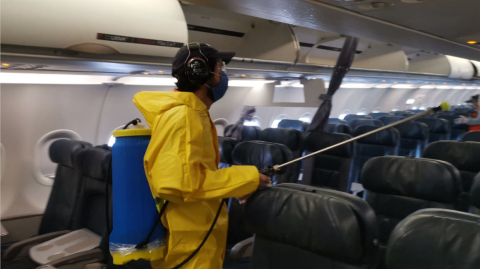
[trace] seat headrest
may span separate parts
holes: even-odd
[[[480,172],[480,142],[469,142],[447,141],[438,141],[430,144],[425,148],[423,156],[424,158],[439,159],[450,163],[454,165],[459,170],[463,171]]]
[[[259,138],[260,133],[261,129],[259,127],[255,126],[243,126],[242,128],[241,137],[241,141],[245,141],[258,140]],[[229,125],[224,128],[224,134],[226,134],[233,126],[234,125]]]
[[[329,118],[329,123],[338,124],[346,124],[348,123],[344,120],[343,120],[336,118]]]
[[[365,144],[370,144],[384,146],[388,146],[395,147],[398,145],[400,137],[398,130],[394,129],[395,128],[391,128],[382,131],[357,140],[358,143]],[[373,126],[359,126],[353,131],[353,136],[358,136],[374,130],[380,128]]]
[[[80,149],[93,146],[90,143],[83,141],[64,139],[60,139],[55,141],[50,145],[49,152],[49,156],[52,162],[66,166],[73,167],[73,154]]]
[[[352,130],[350,126],[346,124],[337,124],[329,123],[328,127],[328,131],[332,133],[339,133],[348,134],[352,134]]]
[[[459,172],[455,167],[448,163],[443,161],[427,159],[419,159],[391,156],[373,158],[366,162],[362,170],[361,175],[364,189],[378,193],[403,196],[425,200],[452,204],[456,202],[459,194],[461,193],[461,177]]]
[[[351,128],[354,129],[359,126],[365,126],[363,125],[370,126],[375,126],[380,127],[385,125],[380,121],[379,120],[367,119],[355,119],[357,120],[352,120],[349,125],[350,125]]]
[[[480,209],[480,173],[478,173],[477,176],[475,176],[471,189],[470,196],[470,200],[471,204],[479,209]]]
[[[232,138],[226,137],[218,137],[219,148],[220,156],[220,161],[223,163],[233,164],[232,156],[233,150],[236,145],[238,141]]]
[[[344,117],[344,119],[349,125],[353,120],[360,119],[372,119],[372,117],[367,115],[363,115],[349,114]]]
[[[298,130],[302,132],[306,132],[309,126],[310,125],[306,122],[304,122],[299,120],[283,119],[285,120],[281,120],[278,124],[278,128],[293,129],[294,129]]]
[[[314,152],[328,147],[342,142],[352,138],[350,135],[346,134],[323,132],[309,132],[305,138],[306,150],[310,152]],[[331,155],[345,158],[349,158],[353,157],[353,143],[349,143],[329,150],[323,154],[327,155]]]
[[[91,148],[87,148],[77,151],[74,155],[74,166],[76,170],[80,171],[80,173],[93,179],[101,181],[106,181],[111,179],[108,179],[109,169],[111,169],[111,150],[107,150],[102,148],[96,147]]]
[[[247,202],[245,214],[246,224],[257,236],[299,248],[333,260],[349,264],[356,264],[375,263],[379,249],[374,243],[378,236],[377,225],[374,212],[366,202],[356,196],[336,191],[295,184],[281,184],[274,187],[261,190],[254,193]]]
[[[290,150],[284,145],[273,143],[261,141],[247,141],[239,143],[234,149],[232,155],[233,163],[236,165],[251,165],[256,166],[259,170],[264,168],[268,165],[272,166],[286,162],[292,159],[292,154]]]
[[[303,134],[301,131],[294,129],[269,128],[261,131],[260,136],[260,140],[263,141],[271,142],[286,145],[290,150],[295,151],[303,148]]]
[[[401,138],[408,139],[423,140],[427,140],[429,136],[429,129],[427,125],[423,123],[417,122],[408,122],[401,124],[394,127],[395,128],[399,131]]]
[[[461,140],[463,141],[480,142],[480,131],[470,131],[472,132],[468,132],[463,135]]]
[[[386,264],[389,269],[416,269],[433,268],[437,269],[462,268],[466,269],[480,268],[480,216],[456,211],[441,209],[423,209],[412,214],[399,223],[395,228],[389,238],[386,259]]]
[[[415,121],[425,123],[429,128],[430,133],[434,133],[443,134],[449,133],[451,130],[450,124],[447,120],[443,119],[435,118],[420,118],[415,120]]]
[[[385,126],[386,125],[405,119],[405,117],[399,116],[383,116],[385,117],[380,117],[378,120],[382,122]]]
[[[389,113],[369,113],[369,117],[370,116],[374,119],[379,119],[381,117],[387,116],[391,116],[391,114]]]

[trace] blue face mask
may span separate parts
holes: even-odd
[[[228,77],[226,73],[227,72],[222,71],[220,74],[221,80],[219,84],[211,89],[213,94],[214,99],[214,103],[215,102],[221,99],[225,94],[228,88]]]

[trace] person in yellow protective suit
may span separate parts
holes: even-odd
[[[234,166],[223,169],[217,169],[220,157],[216,129],[209,115],[209,107],[224,95],[228,86],[228,82],[223,61],[229,61],[235,54],[231,52],[220,52],[206,44],[192,43],[180,49],[173,60],[172,75],[178,79],[176,92],[141,92],[136,94],[133,101],[144,116],[152,131],[152,137],[144,158],[145,171],[154,197],[170,201],[162,218],[163,225],[168,229],[163,259],[151,262],[153,268],[170,269],[183,261],[200,245],[212,223],[223,198],[240,197],[242,202],[259,187],[267,186],[271,182],[270,178],[262,174],[253,166]],[[228,222],[228,213],[224,205],[212,232],[200,251],[187,263],[181,268],[196,269],[221,269],[225,253]]]

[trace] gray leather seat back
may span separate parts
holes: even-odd
[[[219,168],[225,168],[230,167],[233,163],[232,155],[234,147],[235,147],[238,142],[238,141],[232,138],[226,137],[218,137],[219,150],[220,154],[220,159]]]
[[[345,116],[344,119],[347,123],[348,124],[350,125],[353,120],[360,119],[372,119],[372,117],[367,115],[359,115],[353,114],[349,114]]]
[[[352,120],[349,124],[352,129],[355,130],[357,127],[366,125],[367,126],[374,126],[381,127],[385,125],[380,121],[379,120],[367,119],[355,119],[357,120]]]
[[[302,132],[306,132],[309,126],[309,123],[298,120],[284,119],[279,122],[278,127],[279,128],[289,129],[293,129],[298,130]]]
[[[391,116],[393,114],[389,113],[369,113],[369,117],[370,115],[373,119],[377,120],[381,117],[387,116]]]
[[[393,155],[398,155],[400,140],[400,134],[394,127],[360,139],[355,144],[355,151],[354,168],[352,174],[352,178],[353,182],[361,182],[359,177],[361,169],[366,162],[373,157]],[[354,136],[358,136],[370,132],[380,127],[368,126],[359,126],[354,131]]]
[[[470,131],[472,132],[468,132],[463,135],[461,141],[468,142],[480,142],[480,131]]]
[[[399,131],[401,139],[400,145],[399,156],[403,156],[422,157],[423,150],[428,143],[429,139],[429,129],[427,125],[423,123],[417,122],[408,122],[401,124],[394,127]]]
[[[375,268],[378,260],[377,229],[374,213],[366,202],[355,196],[340,192],[296,184],[282,184],[275,187],[264,189],[253,194],[248,201],[245,209],[247,226],[256,234],[250,268],[255,269],[273,268],[280,269],[293,268],[312,269],[317,268],[334,269]]]
[[[329,118],[329,122],[328,120],[329,123],[338,124],[348,124],[347,121],[339,119],[340,118]]]
[[[389,156],[374,158],[368,161],[363,168],[362,173],[362,178],[363,186],[366,190],[365,199],[375,211],[379,223],[380,237],[380,242],[386,245],[389,235],[397,223],[410,214],[420,209],[431,208],[459,209],[460,205],[461,183],[460,175],[457,169],[451,164],[439,160],[421,159]]]
[[[333,149],[305,160],[303,173],[302,184],[333,189],[346,192],[350,189],[350,184],[349,180],[354,152],[353,142]],[[346,134],[337,134],[325,132],[313,132],[306,135],[306,146],[307,154],[317,151],[342,142],[351,138],[351,136]]]
[[[438,118],[421,118],[414,120],[417,122],[425,123],[429,128],[430,138],[429,137],[430,143],[433,142],[443,140],[449,140],[451,136],[451,128],[450,124],[447,120]]]
[[[54,181],[49,199],[42,220],[39,230],[40,235],[52,232],[71,229],[72,220],[82,182],[82,178],[79,172],[74,169],[73,157],[76,152],[84,148],[91,147],[90,143],[81,141],[61,139],[53,142],[49,149],[49,154],[51,161],[58,164]]]
[[[480,268],[480,216],[456,211],[436,209],[425,209],[413,213],[396,226],[390,237],[387,250],[386,262],[388,269],[449,269],[453,268],[470,269]]]
[[[328,126],[328,132],[333,133],[341,133],[345,134],[352,135],[352,130],[350,126],[346,124],[338,123],[339,124],[329,123]]]
[[[395,122],[405,119],[405,117],[399,116],[383,116],[385,117],[380,117],[378,120],[382,122],[384,125],[388,125]]]
[[[474,179],[470,193],[471,212],[480,215],[480,173],[478,173]]]
[[[453,164],[460,172],[462,179],[463,191],[467,193],[469,192],[474,178],[480,171],[480,142],[468,142],[446,141],[439,141],[426,146],[423,157],[428,158],[442,160]]]

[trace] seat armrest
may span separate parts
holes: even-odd
[[[104,256],[101,249],[96,248],[94,249],[80,252],[69,255],[55,260],[49,263],[42,265],[38,266],[37,269],[56,268],[61,268],[59,267],[75,264],[79,265],[74,267],[83,268],[87,264],[95,263],[104,260]]]
[[[254,238],[255,237],[251,237],[249,238],[244,240],[234,245],[229,254],[229,258],[234,261],[238,260],[242,258],[251,257],[253,252]]]
[[[61,236],[70,232],[69,230],[62,230],[64,231],[59,231],[41,235],[30,238],[13,244],[5,250],[3,256],[3,260],[11,260],[17,257],[17,256],[20,252],[26,248],[31,248],[31,247],[60,236]]]

